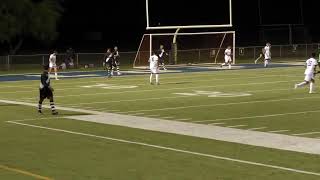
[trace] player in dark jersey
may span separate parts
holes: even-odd
[[[113,55],[113,60],[114,60],[113,62],[112,75],[115,69],[117,70],[117,75],[121,75],[120,70],[120,55],[118,49],[117,45],[116,47],[115,45]]]
[[[55,108],[53,97],[53,89],[50,85],[50,77],[48,72],[49,66],[45,64],[43,73],[41,75],[41,79],[39,91],[40,92],[38,108],[38,112],[42,114],[42,104],[45,99],[49,99],[50,100],[50,104],[52,112],[53,115],[57,115],[58,113]]]
[[[107,72],[107,77],[112,77],[112,73],[111,73],[113,65],[113,60],[114,62],[113,58],[113,54],[110,48],[108,48],[106,53],[104,57],[105,64]]]
[[[165,66],[164,60],[165,56],[168,56],[168,54],[169,53],[165,52],[164,47],[163,45],[160,45],[160,49],[158,50],[157,54],[159,58],[159,65],[161,65],[164,70],[167,70]]]

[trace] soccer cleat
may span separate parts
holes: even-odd
[[[154,85],[154,83],[152,82],[150,82],[150,85]]]
[[[168,69],[164,68],[165,71]]]
[[[122,73],[118,72],[117,75],[120,76],[121,74]]]
[[[159,81],[158,83],[157,81],[156,85],[160,85]]]
[[[297,89],[298,88],[298,84],[295,84],[294,87],[294,89]]]
[[[42,114],[42,110],[38,110],[38,113],[41,114]]]
[[[56,111],[52,111],[52,115],[58,115],[58,112]]]

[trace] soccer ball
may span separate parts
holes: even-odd
[[[84,68],[87,69],[88,67],[88,65],[85,65]]]

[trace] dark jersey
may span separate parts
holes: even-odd
[[[40,89],[47,88],[50,86],[50,78],[48,72],[43,72],[41,75]]]
[[[52,90],[50,86],[50,78],[48,72],[44,72],[41,74],[40,89],[39,87],[40,91],[40,99],[43,99],[53,97],[53,95]]]

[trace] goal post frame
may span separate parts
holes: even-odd
[[[149,38],[149,54],[151,57],[153,48],[152,43],[152,37],[157,36],[173,36],[172,44],[176,43],[176,40],[178,36],[195,35],[201,35],[220,34],[232,34],[232,48],[233,64],[235,64],[236,45],[236,32],[234,31],[229,31],[211,32],[205,32],[183,33],[179,33],[179,29],[177,29],[176,32],[172,33],[151,33],[145,34],[143,35],[138,48],[133,64],[133,68],[137,67],[136,66],[136,62],[138,58],[139,53],[142,46],[143,41],[144,43],[144,38],[148,36]],[[224,42],[221,42],[220,47],[221,48],[223,43]],[[216,63],[216,60],[215,60],[211,63]],[[175,58],[175,63],[177,63],[176,60]],[[224,41],[224,40],[225,39],[221,40]]]
[[[232,0],[229,0],[229,24],[211,25],[190,25],[172,26],[150,26],[150,22],[149,11],[150,13],[149,6],[149,0],[146,0],[146,29],[149,30],[174,29],[190,29],[209,28],[228,28],[233,27],[232,16]]]

